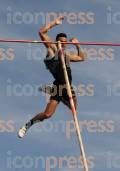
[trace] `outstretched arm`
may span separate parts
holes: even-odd
[[[45,41],[52,42],[52,40],[47,34],[47,32],[55,26],[61,24],[63,19],[65,18],[62,16],[61,16],[59,17],[50,23],[40,28],[39,33],[39,37],[40,35],[41,40]],[[45,46],[50,49],[54,51],[55,52],[57,48],[55,44],[48,43],[44,43]]]
[[[70,59],[71,62],[77,62],[84,61],[86,57],[87,56],[85,52],[81,49],[80,44],[75,44],[76,50],[77,50],[77,54],[70,52],[72,53],[68,53],[68,55]],[[73,38],[72,37],[71,42],[76,43],[78,43],[78,40],[76,38]]]

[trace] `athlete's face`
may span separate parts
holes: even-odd
[[[67,42],[67,38],[65,37],[59,37],[59,41],[63,42]],[[67,45],[68,44],[62,44],[62,46],[64,49]]]

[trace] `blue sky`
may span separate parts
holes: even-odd
[[[53,117],[48,121],[38,124],[31,128],[26,137],[22,140],[17,139],[17,131],[23,124],[40,111],[43,111],[47,103],[45,95],[38,91],[39,85],[51,84],[53,79],[45,67],[43,62],[46,52],[44,45],[32,44],[0,43],[0,143],[0,161],[1,171],[13,171],[20,170],[24,171],[28,170],[45,171],[76,171],[83,170],[79,160],[79,149],[75,132],[73,125],[71,111],[61,103],[57,109]],[[120,80],[119,75],[120,61],[119,57],[120,51],[119,47],[87,46],[81,46],[87,53],[87,61],[79,63],[71,63],[73,78],[73,84],[76,88],[76,92],[78,100],[78,117],[84,142],[86,154],[88,156],[90,171],[104,171],[108,170],[113,171],[119,170],[120,166],[119,162],[120,154],[119,149],[120,114],[119,110],[120,90]],[[120,30],[120,0],[99,0],[95,1],[91,0],[58,1],[52,0],[50,1],[46,0],[42,1],[36,0],[23,1],[7,0],[0,0],[0,38],[31,39],[39,40],[38,31],[40,27],[44,24],[46,16],[51,13],[57,16],[61,13],[66,13],[67,15],[62,25],[53,28],[49,33],[53,40],[58,32],[66,32],[69,38],[73,37],[77,37],[79,41],[88,41],[120,42],[119,30]],[[70,46],[67,48],[74,48],[74,46]]]

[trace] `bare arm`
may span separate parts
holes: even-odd
[[[68,53],[68,55],[70,59],[71,62],[77,62],[84,61],[86,57],[86,53],[82,50],[81,49],[80,45],[79,44],[75,44],[77,52],[78,53]],[[74,43],[77,43],[79,41],[75,38],[73,38],[70,40]]]
[[[47,34],[47,32],[55,26],[61,24],[61,23],[64,18],[65,17],[61,16],[59,17],[50,23],[40,28],[39,33],[39,37],[40,35],[41,40],[45,41],[52,42],[52,40]],[[55,53],[57,49],[56,45],[54,44],[48,43],[44,43],[45,46],[47,46],[45,47],[49,49],[48,53],[53,51],[53,53]]]

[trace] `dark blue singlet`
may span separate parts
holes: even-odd
[[[54,84],[58,85],[59,84],[65,84],[65,81],[64,74],[61,61],[59,53],[57,55],[51,58],[52,57],[46,56],[46,59],[44,61],[45,64],[47,69],[48,69],[53,76],[55,80],[54,83]],[[71,84],[72,80],[72,77],[70,65],[70,61],[69,57],[65,54],[65,62],[68,76],[70,84]]]

